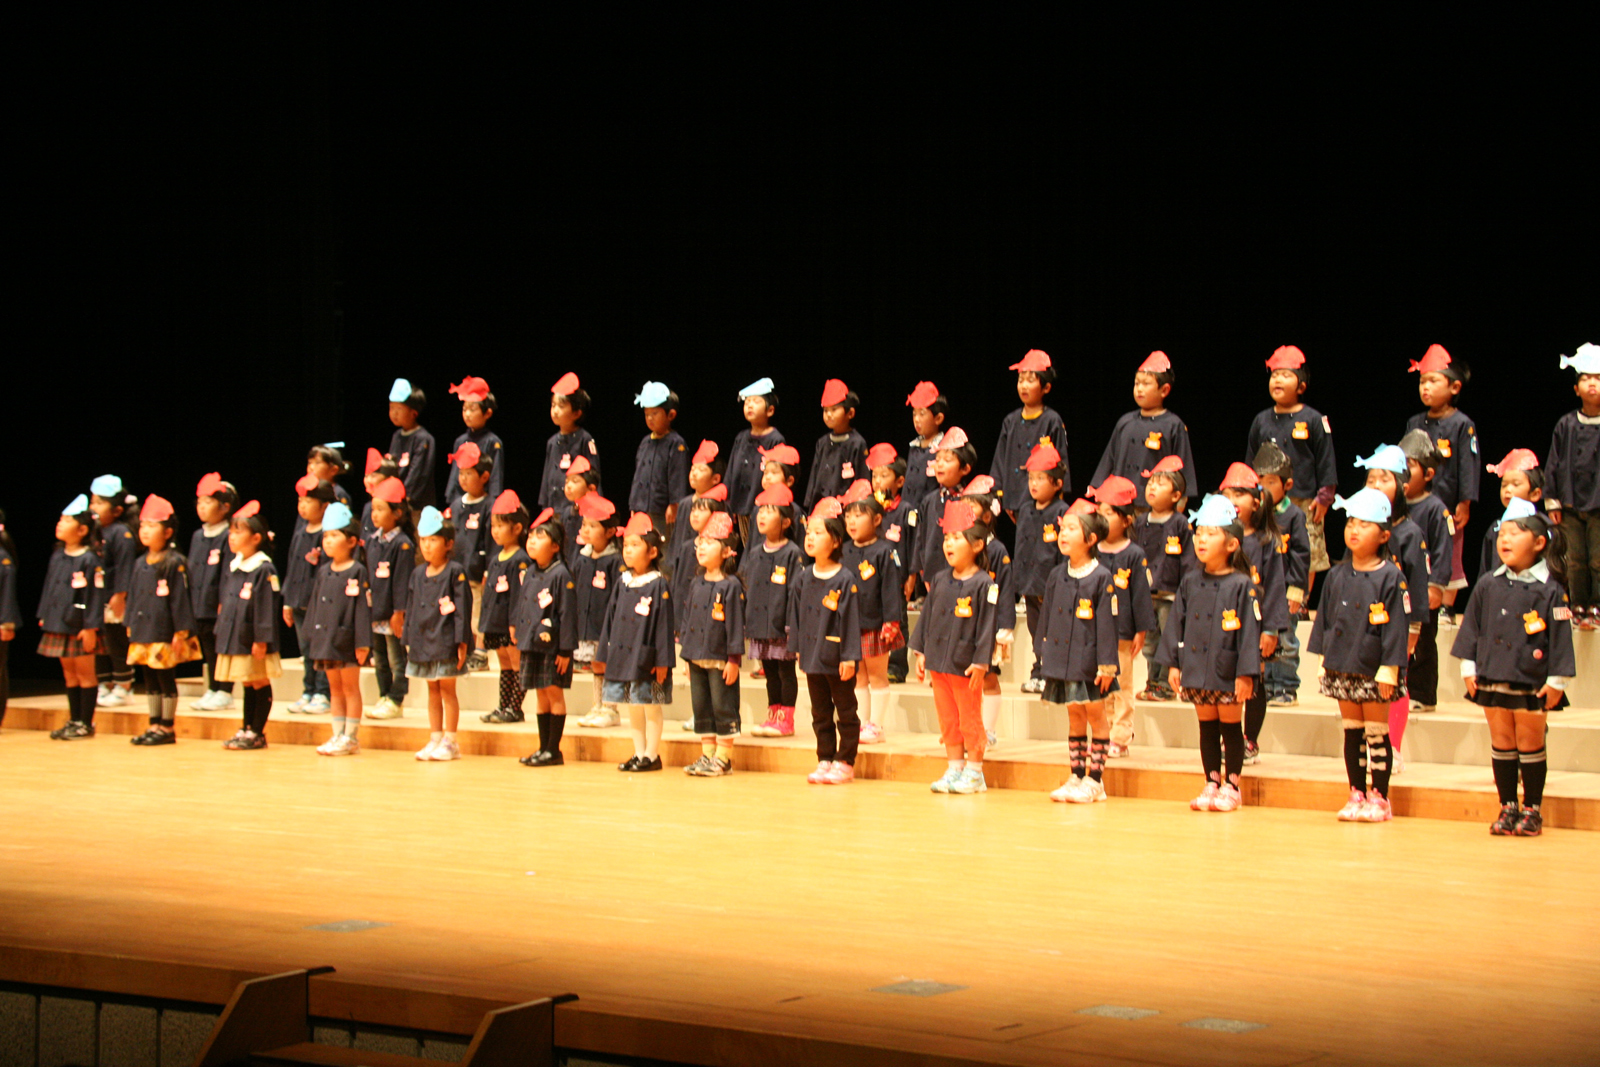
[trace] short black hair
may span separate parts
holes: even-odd
[[[598,486],[600,475],[592,466],[576,475],[581,478],[592,488]],[[573,476],[571,471],[569,470],[564,478]]]
[[[940,452],[951,452],[957,459],[960,465],[969,469],[976,468],[977,454],[975,448],[968,443],[955,448],[940,447],[935,450],[935,456]]]
[[[770,458],[766,458],[762,460],[763,469],[766,463],[778,463],[786,479],[797,479],[800,468],[798,464],[787,464]]]
[[[932,414],[937,415],[948,415],[949,411],[949,401],[945,394],[941,392],[937,396],[934,401],[927,406],[927,410]]]
[[[326,503],[332,503],[338,498],[335,489],[331,482],[319,479],[317,486],[301,495],[306,497]]]
[[[1181,471],[1158,471],[1151,474],[1148,481],[1153,481],[1164,478],[1180,496],[1187,496],[1186,478]]]
[[[1097,542],[1103,542],[1109,532],[1109,527],[1105,518],[1097,512],[1090,513],[1080,512],[1069,512],[1059,520],[1063,522],[1070,517],[1076,517],[1081,521],[1083,530],[1087,534],[1092,534]]]
[[[264,543],[270,542],[272,535],[264,516],[259,511],[254,514],[242,517],[235,515],[229,518],[230,525],[241,525],[253,533],[259,535]]]
[[[407,399],[401,402],[415,411],[419,416],[425,411],[427,404],[427,398],[425,393],[420,387],[414,387]]]
[[[558,549],[565,548],[566,533],[564,525],[559,517],[552,514],[551,518],[527,530],[525,536],[530,537],[534,532],[544,531],[549,539],[554,542]]]
[[[755,396],[765,401],[769,407],[769,411],[777,411],[779,400],[778,394],[775,390],[764,394],[754,394],[741,398],[741,400],[750,398],[750,396]]]
[[[384,456],[371,473],[385,478],[392,477],[398,478],[400,474],[400,469],[396,461],[388,456]]]
[[[215,492],[208,494],[220,504],[228,508],[230,513],[239,506],[239,495],[237,489],[232,483],[223,481]]]
[[[859,409],[861,402],[859,394],[853,389],[849,389],[840,405],[849,410],[854,410]]]
[[[1162,385],[1170,385],[1174,383],[1175,379],[1173,370],[1169,369],[1165,371],[1157,371],[1143,370],[1136,372],[1136,377],[1138,373],[1151,375],[1154,379],[1159,389]]]
[[[491,512],[490,518],[491,522],[499,521],[513,525],[519,524],[526,528],[532,519],[525,505],[520,505],[517,509],[510,512]]]
[[[831,555],[826,558],[831,562],[835,562],[840,559],[844,544],[850,540],[842,518],[838,516],[830,516],[822,519],[825,531],[836,541],[836,546]]]
[[[492,455],[481,453],[479,462],[471,468],[480,474],[487,476],[493,471],[495,465],[495,461]]]
[[[676,392],[669,390],[666,397],[660,405],[652,405],[671,412],[679,413],[680,399]]]
[[[448,518],[444,518],[441,523],[440,529],[433,534],[428,536],[438,536],[449,542],[454,542],[456,535],[456,530],[452,520]],[[419,533],[419,537],[424,536]]]
[[[479,400],[480,409],[486,414],[492,414],[497,408],[497,401],[493,392],[488,392],[480,402]]]
[[[1131,525],[1134,520],[1137,513],[1137,509],[1133,502],[1125,505],[1103,502],[1108,506],[1128,523]]]
[[[592,402],[590,396],[585,389],[580,388],[569,394],[556,394],[564,396],[570,408],[581,417],[589,410]]]
[[[712,513],[729,511],[726,501],[704,497],[696,497],[691,502],[689,511],[703,510]]]
[[[719,452],[718,456],[706,464],[712,473],[720,477],[725,476],[726,468],[726,459],[724,455]]]
[[[884,508],[880,501],[873,495],[869,495],[845,505],[843,511],[846,515],[853,511],[870,513],[880,517],[884,515]]]
[[[1053,365],[1038,371],[1019,371],[1018,374],[1026,372],[1035,374],[1038,381],[1041,385],[1053,385],[1057,378],[1057,372]]]
[[[902,457],[898,457],[887,464],[881,465],[889,468],[895,477],[903,478],[907,470],[907,461]]]
[[[313,445],[308,451],[307,459],[320,461],[334,466],[339,473],[347,473],[350,469],[350,464],[344,458],[339,449],[333,446],[324,444]]]
[[[1058,464],[1057,466],[1043,470],[1042,473],[1044,473],[1052,480],[1059,483],[1064,483],[1066,474],[1064,465]]]

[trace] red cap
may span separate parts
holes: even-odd
[[[406,491],[403,482],[398,478],[392,476],[385,479],[373,488],[371,496],[376,500],[381,500],[389,504],[398,504],[406,500]]]
[[[144,501],[139,517],[139,522],[162,522],[171,518],[174,513],[173,505],[167,500],[157,495],[151,494]]]
[[[757,448],[764,460],[776,461],[782,464],[796,466],[800,464],[800,455],[795,447],[787,444],[779,444],[770,449]]]
[[[482,458],[480,448],[474,443],[469,441],[461,445],[457,451],[447,456],[447,460],[461,469],[476,467]]]
[[[793,493],[790,487],[780,483],[763,490],[755,499],[755,503],[759,505],[781,506],[791,506],[794,500]]]
[[[491,507],[491,514],[507,515],[523,508],[523,504],[515,491],[507,489],[496,498]]]
[[[1076,499],[1068,510],[1068,514],[1096,514],[1098,510],[1096,506],[1088,500],[1083,498]]]
[[[459,384],[450,386],[448,391],[456,395],[464,402],[481,402],[486,399],[490,391],[488,383],[482,378],[468,376]]]
[[[979,475],[971,480],[963,490],[963,495],[981,495],[993,493],[996,485],[995,481],[990,475]]]
[[[575,393],[580,387],[579,377],[574,372],[567,372],[553,385],[551,390],[554,395],[569,396]]]
[[[691,465],[710,464],[719,456],[719,446],[712,440],[702,440],[691,460]]]
[[[614,504],[596,492],[591,492],[579,499],[575,506],[579,514],[584,518],[591,519],[604,524],[615,515],[616,509]]]
[[[1407,372],[1416,371],[1422,373],[1441,372],[1452,363],[1452,359],[1448,352],[1440,344],[1432,344],[1427,350],[1423,358],[1419,361],[1412,361]]]
[[[1138,372],[1161,373],[1171,371],[1171,362],[1167,354],[1158,350],[1152,352],[1138,368]]]
[[[846,384],[841,379],[829,379],[825,384],[821,399],[821,407],[828,407],[838,405],[845,401],[848,391]]]
[[[842,513],[843,508],[838,498],[830,496],[822,498],[818,501],[808,519],[825,519],[839,517]]]
[[[234,518],[248,518],[258,515],[260,511],[260,505],[258,500],[251,500],[240,507],[234,514]]]
[[[947,533],[963,531],[973,526],[976,521],[973,505],[969,502],[961,500],[949,501],[945,506],[940,522],[941,529]]]
[[[725,511],[710,515],[700,535],[719,540],[724,540],[730,537],[733,531],[733,516]]]
[[[864,459],[864,465],[869,471],[892,464],[899,456],[893,445],[885,442],[873,445],[868,451]]]
[[[934,383],[927,381],[923,381],[918,383],[912,393],[907,396],[906,405],[915,408],[929,408],[938,398],[940,392]]]
[[[1099,487],[1090,487],[1086,494],[1099,502],[1124,507],[1134,502],[1137,495],[1137,487],[1130,480],[1118,475],[1110,475],[1104,479]]]
[[[592,466],[588,458],[581,455],[572,460],[569,464],[567,471],[568,475],[580,475],[591,470]]]
[[[317,489],[320,481],[315,475],[308,473],[296,481],[295,486],[298,496],[305,496]]]
[[[1047,471],[1063,466],[1059,451],[1051,445],[1042,444],[1034,446],[1025,465],[1025,470],[1032,471]]]
[[[531,520],[530,529],[541,525],[555,518],[555,514],[552,508],[546,507],[536,516]]]
[[[366,453],[366,458],[364,474],[373,474],[384,461],[384,454],[375,448],[369,447]]]
[[[224,489],[224,484],[219,472],[212,472],[203,476],[196,487],[196,497],[211,496]]]
[[[1219,488],[1224,490],[1229,488],[1255,490],[1260,488],[1259,477],[1250,465],[1240,462],[1234,462],[1229,467]]]
[[[945,430],[936,446],[936,451],[953,450],[969,444],[969,438],[965,431],[958,427],[952,427]]]
[[[654,527],[649,515],[643,512],[635,512],[631,516],[623,531],[624,536],[641,536],[654,531]]]
[[[1518,448],[1510,451],[1499,464],[1487,464],[1486,469],[1491,473],[1502,476],[1510,472],[1531,470],[1539,467],[1539,462],[1535,453],[1528,449]]]
[[[725,502],[728,497],[728,489],[726,483],[719,483],[703,494],[701,494],[701,499],[704,499]]]
[[[846,505],[868,498],[873,494],[870,481],[866,479],[855,479],[842,496],[842,502]]]
[[[1184,468],[1181,457],[1174,455],[1164,456],[1152,469],[1141,470],[1141,475],[1147,478],[1156,473],[1167,473],[1180,471]]]
[[[1296,345],[1279,346],[1265,364],[1270,369],[1298,369],[1304,365],[1306,358],[1303,352]]]
[[[1029,371],[1036,372],[1048,369],[1052,366],[1050,358],[1044,351],[1036,349],[1030,349],[1019,362],[1011,365],[1009,369],[1020,371]]]

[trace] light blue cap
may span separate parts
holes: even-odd
[[[775,391],[775,385],[770,377],[764,377],[747,386],[739,392],[740,401],[750,397],[765,396]]]
[[[436,508],[430,505],[423,508],[418,519],[416,529],[419,537],[431,536],[439,533],[442,528],[444,520],[443,514]]]
[[[112,474],[107,474],[96,477],[91,483],[90,490],[92,494],[108,500],[122,496],[125,487],[120,477]]]
[[[670,391],[664,383],[650,381],[645,383],[640,393],[635,396],[635,404],[645,408],[662,406],[668,399]]]
[[[87,496],[81,493],[75,497],[63,511],[62,514],[74,516],[81,515],[89,510],[89,502]]]
[[[1382,445],[1369,458],[1356,458],[1354,465],[1359,468],[1391,471],[1400,475],[1407,475],[1409,471],[1407,458],[1401,449],[1394,445]]]
[[[1336,496],[1333,507],[1345,511],[1349,518],[1382,524],[1389,522],[1392,512],[1391,501],[1385,493],[1369,487],[1361,489],[1349,498]]]
[[[1579,374],[1600,374],[1600,347],[1589,342],[1579,346],[1573,356],[1561,355],[1560,360],[1561,369],[1572,368]]]
[[[326,508],[322,520],[323,529],[345,529],[353,523],[354,517],[349,507],[341,501],[335,501]]]
[[[1510,521],[1537,515],[1538,510],[1534,503],[1522,498],[1514,497],[1509,500],[1507,507],[1501,517],[1501,522]]]
[[[1236,507],[1223,494],[1208,494],[1203,500],[1199,509],[1190,513],[1190,521],[1193,526],[1222,527],[1238,523],[1238,513]]]
[[[396,378],[389,393],[389,401],[394,402],[408,402],[413,392],[413,388],[409,380],[402,378]]]
[[[346,446],[346,442],[342,441],[332,441],[324,443],[324,447],[342,451]]]

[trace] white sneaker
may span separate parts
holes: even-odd
[[[589,724],[597,728],[612,728],[620,725],[620,714],[614,707],[603,707],[593,713],[588,717],[593,721]]]
[[[435,745],[429,757],[430,761],[449,761],[461,758],[458,744],[452,737],[445,736]]]
[[[310,695],[303,693],[298,699],[288,705],[287,712],[293,714],[304,714],[311,698]]]
[[[695,730],[695,725],[694,720],[691,718],[681,722],[681,729],[687,733],[693,733]]]
[[[415,755],[415,759],[419,761],[427,761],[431,760],[435,749],[443,740],[442,736],[439,738],[431,738]]]
[[[807,775],[806,781],[811,784],[828,784],[828,778],[832,774],[833,766],[832,761],[823,760],[819,762],[815,770]]]
[[[340,742],[343,738],[343,734],[335,734],[322,744],[317,746],[315,750],[319,755],[331,755],[338,746]]]
[[[1049,794],[1052,800],[1058,802],[1072,802],[1072,799],[1080,789],[1081,779],[1076,776],[1072,776],[1058,788]]]
[[[349,756],[359,754],[360,750],[358,740],[352,735],[339,735],[335,740],[336,744],[328,754],[332,756]]]
[[[391,698],[386,696],[381,698],[368,714],[372,718],[385,720],[403,717],[403,707]]]
[[[969,768],[962,770],[955,780],[949,785],[949,792],[956,794],[970,794],[986,792],[987,787],[983,772]]]
[[[105,696],[97,698],[97,707],[108,708],[123,707],[129,704],[128,690],[120,685],[113,685]]]
[[[1089,804],[1106,801],[1107,797],[1103,787],[1103,783],[1092,778],[1084,778],[1076,795],[1070,798],[1071,802]]]
[[[312,697],[303,710],[304,714],[322,714],[331,711],[331,703],[328,697],[319,694]]]
[[[1341,808],[1337,814],[1337,818],[1341,821],[1359,821],[1360,814],[1366,803],[1366,798],[1362,790],[1351,788],[1348,801],[1345,806]]]
[[[211,705],[218,691],[207,689],[202,694],[197,700],[191,702],[190,706],[193,710],[208,711],[213,710]]]
[[[1242,800],[1239,790],[1231,784],[1224,784],[1217,791],[1213,800],[1211,810],[1215,812],[1231,812],[1236,810],[1242,805]]]
[[[930,784],[930,791],[937,793],[950,793],[952,784],[964,773],[962,769],[948,767],[946,773],[939,779]]]
[[[106,683],[98,684],[96,700],[98,706],[110,696],[112,688],[110,684]]]
[[[1219,787],[1216,782],[1208,780],[1201,793],[1190,802],[1191,811],[1215,811],[1215,802],[1219,792]]]
[[[212,700],[208,710],[217,711],[223,711],[232,710],[235,705],[234,697],[230,692],[220,691],[212,691]]]

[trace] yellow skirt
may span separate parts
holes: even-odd
[[[279,653],[268,653],[264,658],[258,659],[249,655],[218,655],[214,677],[218,682],[237,682],[246,683],[280,677],[282,673]]]
[[[202,659],[198,638],[182,633],[175,635],[174,642],[130,643],[126,662],[131,665],[145,665],[155,669],[165,670],[174,668],[181,664]]]

